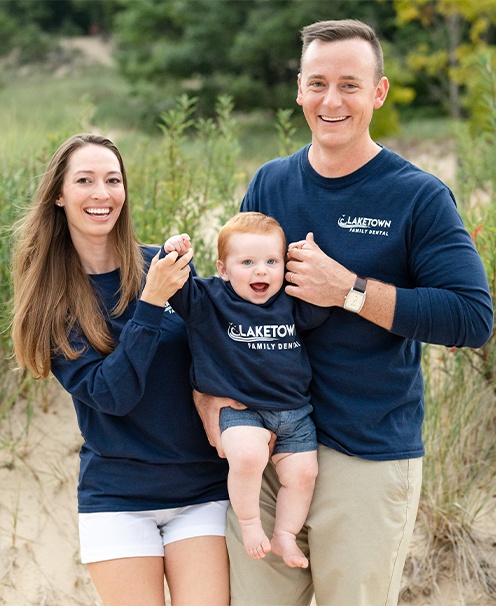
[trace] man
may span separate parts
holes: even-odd
[[[481,347],[491,335],[493,319],[491,299],[483,265],[460,219],[450,190],[434,176],[427,174],[371,140],[369,127],[373,112],[384,104],[390,84],[383,74],[382,50],[373,30],[359,21],[320,21],[302,29],[303,46],[297,98],[312,133],[311,144],[290,157],[273,160],[262,167],[253,178],[242,204],[242,211],[259,211],[275,217],[284,229],[290,245],[286,293],[312,303],[333,308],[329,321],[305,337],[313,372],[311,395],[319,442],[319,472],[315,493],[305,528],[298,537],[300,546],[310,559],[309,569],[284,568],[270,553],[263,561],[250,561],[243,553],[235,517],[229,517],[228,544],[231,562],[232,605],[308,605],[314,592],[318,606],[390,606],[397,604],[403,567],[413,530],[420,495],[422,466],[423,384],[421,370],[421,341],[452,346]],[[262,488],[262,521],[270,537],[278,484],[272,466],[267,467]],[[204,419],[208,431],[212,418]]]

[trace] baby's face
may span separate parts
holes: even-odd
[[[228,253],[224,263],[218,262],[219,275],[224,280],[230,282],[235,292],[244,299],[255,304],[263,304],[280,290],[283,284],[285,272],[285,251],[283,247],[283,241],[279,232],[264,234],[245,233],[234,234],[230,237],[228,245]]]

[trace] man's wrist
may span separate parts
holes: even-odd
[[[348,311],[358,314],[362,309],[366,299],[367,279],[357,275],[354,284],[350,289],[345,298],[343,308]]]

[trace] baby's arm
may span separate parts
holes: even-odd
[[[189,251],[191,247],[191,243],[190,236],[186,233],[181,234],[173,236],[167,239],[163,246],[165,253],[169,253],[177,250],[179,257]]]

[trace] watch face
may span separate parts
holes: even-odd
[[[346,297],[345,302],[345,309],[357,313],[360,311],[363,305],[365,297],[365,294],[359,292],[352,289]]]

